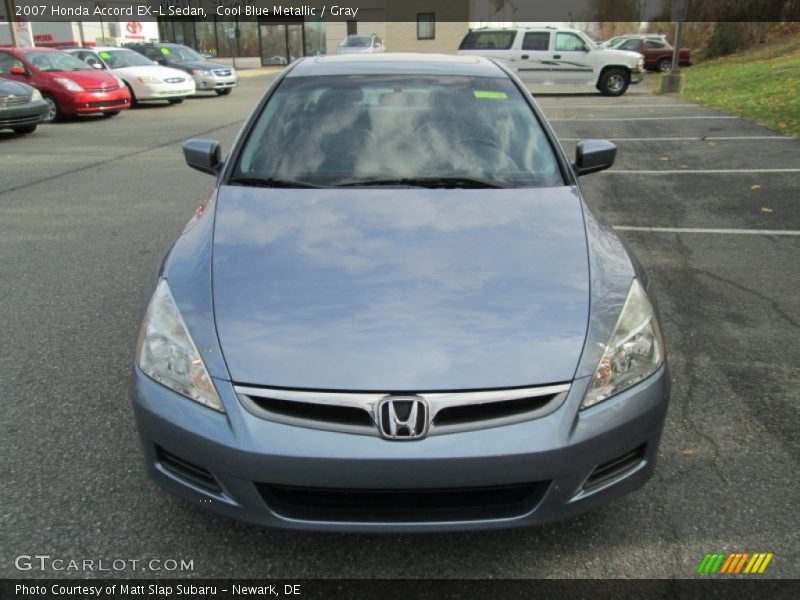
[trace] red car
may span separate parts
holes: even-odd
[[[56,121],[67,115],[101,113],[107,116],[114,116],[131,105],[130,93],[122,81],[110,73],[94,69],[82,61],[62,51],[42,48],[1,48],[0,53],[0,76],[28,84],[38,89],[50,108],[46,121]]]
[[[672,70],[672,64],[673,48],[665,39],[646,36],[626,36],[613,43],[610,47],[614,49],[638,52],[644,56],[644,69],[666,73]],[[679,53],[679,63],[681,67],[687,67],[692,65],[691,49],[681,49]]]

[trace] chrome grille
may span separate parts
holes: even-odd
[[[180,83],[186,81],[184,80],[186,79],[182,78],[172,77],[174,78],[168,78],[164,80],[167,83]]]
[[[10,96],[0,96],[0,106],[13,106],[27,103],[31,99],[26,96],[8,95]]]
[[[231,75],[232,71],[229,69],[215,69],[211,71],[215,76],[222,77],[227,77]]]
[[[380,436],[378,406],[381,400],[393,394],[383,393],[306,391],[264,388],[237,384],[234,388],[243,407],[254,415],[267,420],[297,426],[356,434]],[[413,394],[426,402],[429,409],[427,436],[488,428],[520,422],[542,417],[555,411],[564,401],[570,388],[568,383],[528,388],[464,392],[438,392]]]

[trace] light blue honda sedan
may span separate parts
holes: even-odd
[[[653,473],[669,398],[669,380],[663,343],[645,272],[613,232],[583,202],[577,177],[611,167],[617,149],[607,141],[582,141],[571,163],[530,94],[510,72],[485,58],[409,54],[312,57],[292,63],[268,88],[225,160],[216,141],[190,139],[183,148],[188,165],[217,178],[210,199],[197,211],[163,261],[137,340],[131,394],[148,470],[166,490],[230,517],[275,527],[349,531],[424,531],[493,528],[540,524],[585,510],[639,488]]]

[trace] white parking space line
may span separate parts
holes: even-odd
[[[735,174],[739,173],[743,174],[756,173],[800,173],[800,168],[775,168],[773,169],[719,169],[697,170],[686,169],[684,170],[613,170],[603,171],[607,174],[649,175],[663,175],[686,174]]]
[[[707,107],[693,104],[682,104],[678,103],[672,104],[646,104],[604,105],[588,105],[584,106],[578,105],[560,105],[556,104],[548,105],[539,103],[540,108],[564,110],[599,109],[628,109],[651,108],[690,108],[707,109]]]
[[[675,141],[724,141],[761,140],[778,140],[785,141],[787,140],[800,141],[796,138],[784,136],[769,135],[771,136],[754,136],[700,137],[660,137],[638,138],[602,138],[609,141],[618,142]],[[588,138],[558,138],[563,142],[576,142],[585,140]]]
[[[800,236],[800,230],[776,230],[754,229],[720,229],[698,228],[681,228],[659,227],[619,226],[614,226],[615,229],[621,231],[631,231],[661,233],[688,233],[711,234],[750,235]]]
[[[701,119],[710,120],[722,120],[739,119],[739,117],[733,116],[698,116],[693,116],[640,117],[624,117],[602,118],[559,118],[547,119],[551,122],[593,122],[630,121],[656,121],[679,120],[697,120]]]

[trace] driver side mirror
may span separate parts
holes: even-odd
[[[20,66],[12,66],[10,69],[9,73],[12,75],[23,76],[27,77],[28,73],[26,69]]]
[[[578,176],[594,173],[607,169],[614,164],[617,149],[616,145],[606,140],[586,140],[578,143],[576,149],[576,158],[573,167]]]
[[[95,62],[91,63],[91,65],[94,69],[98,69],[99,70],[104,69],[104,67],[102,63],[98,62]]]
[[[188,166],[201,172],[213,175],[217,175],[222,165],[221,150],[219,143],[213,140],[203,139],[190,139],[184,143],[183,148],[184,157]]]

